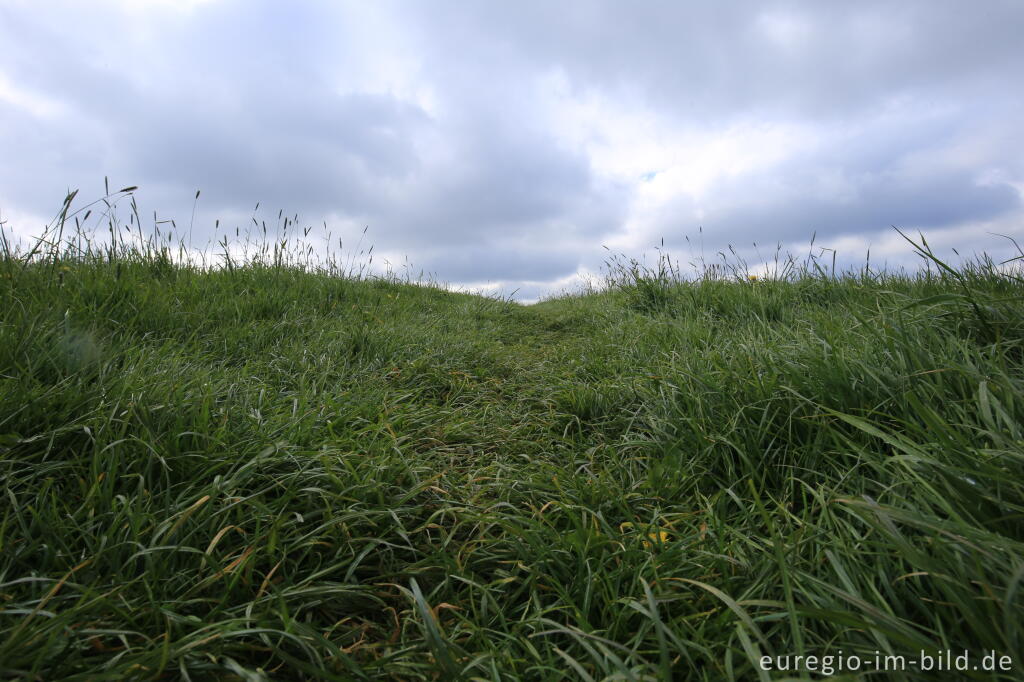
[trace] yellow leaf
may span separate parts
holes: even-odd
[[[669,533],[666,531],[659,531],[647,534],[651,541],[645,540],[643,542],[645,547],[650,547],[654,544],[663,544],[667,542],[669,538]]]

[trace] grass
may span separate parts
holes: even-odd
[[[1024,382],[1022,282],[984,260],[954,268],[941,263],[922,239],[911,242],[932,266],[918,273],[837,272],[813,260],[752,281],[741,264],[687,281],[673,265],[610,260],[608,288],[528,306],[369,275],[338,259],[314,266],[311,247],[274,235],[236,257],[224,241],[225,268],[201,267],[163,233],[144,234],[134,209],[128,227],[108,218],[109,240],[63,232],[75,217],[68,200],[47,236],[27,252],[5,243],[0,274],[0,593],[0,677],[63,679],[780,679],[757,666],[761,655],[918,656],[919,650],[994,651],[1012,658],[1012,671],[958,673],[966,679],[1020,679],[1024,658]],[[936,679],[909,667],[882,679]]]

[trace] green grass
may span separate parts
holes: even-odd
[[[174,257],[165,236],[118,238],[102,247],[56,229],[32,254],[5,247],[0,282],[0,677],[58,679],[768,679],[755,665],[762,654],[918,654],[919,649],[994,650],[1013,659],[1012,673],[962,673],[980,679],[1019,679],[1024,665],[1024,355],[1022,281],[984,261],[948,269],[935,260],[924,274],[838,273],[817,266],[785,269],[777,279],[709,276],[687,283],[675,269],[612,261],[608,289],[528,306],[369,276],[339,267],[314,267],[300,243],[266,242],[228,267],[210,270]],[[882,679],[938,679],[912,670]]]

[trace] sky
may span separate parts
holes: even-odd
[[[1024,1],[923,0],[836,2],[389,1],[359,2],[232,0],[0,0],[0,217],[6,233],[22,239],[41,233],[71,189],[79,189],[79,205],[103,196],[106,177],[112,189],[135,184],[140,215],[190,226],[195,246],[264,220],[277,231],[279,212],[329,233],[351,252],[364,228],[378,268],[405,268],[456,287],[529,301],[577,288],[604,275],[609,254],[651,257],[659,247],[685,264],[729,253],[761,272],[778,248],[799,256],[824,247],[855,268],[870,254],[872,267],[917,267],[913,250],[892,227],[924,236],[940,255],[988,253],[998,261],[1018,255],[1008,236],[1024,245],[1024,40]]]

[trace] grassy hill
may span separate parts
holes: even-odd
[[[0,676],[33,679],[535,679],[778,679],[758,666],[762,655],[908,655],[949,649],[1012,656],[1013,672],[975,674],[981,679],[1016,679],[1024,665],[1024,379],[1022,282],[984,263],[918,275],[804,272],[776,281],[710,277],[691,283],[635,264],[618,270],[609,289],[528,306],[381,279],[341,277],[256,259],[212,272],[175,264],[164,252],[136,249],[72,256],[69,251],[4,256],[0,274]],[[934,679],[909,669],[892,679]]]

